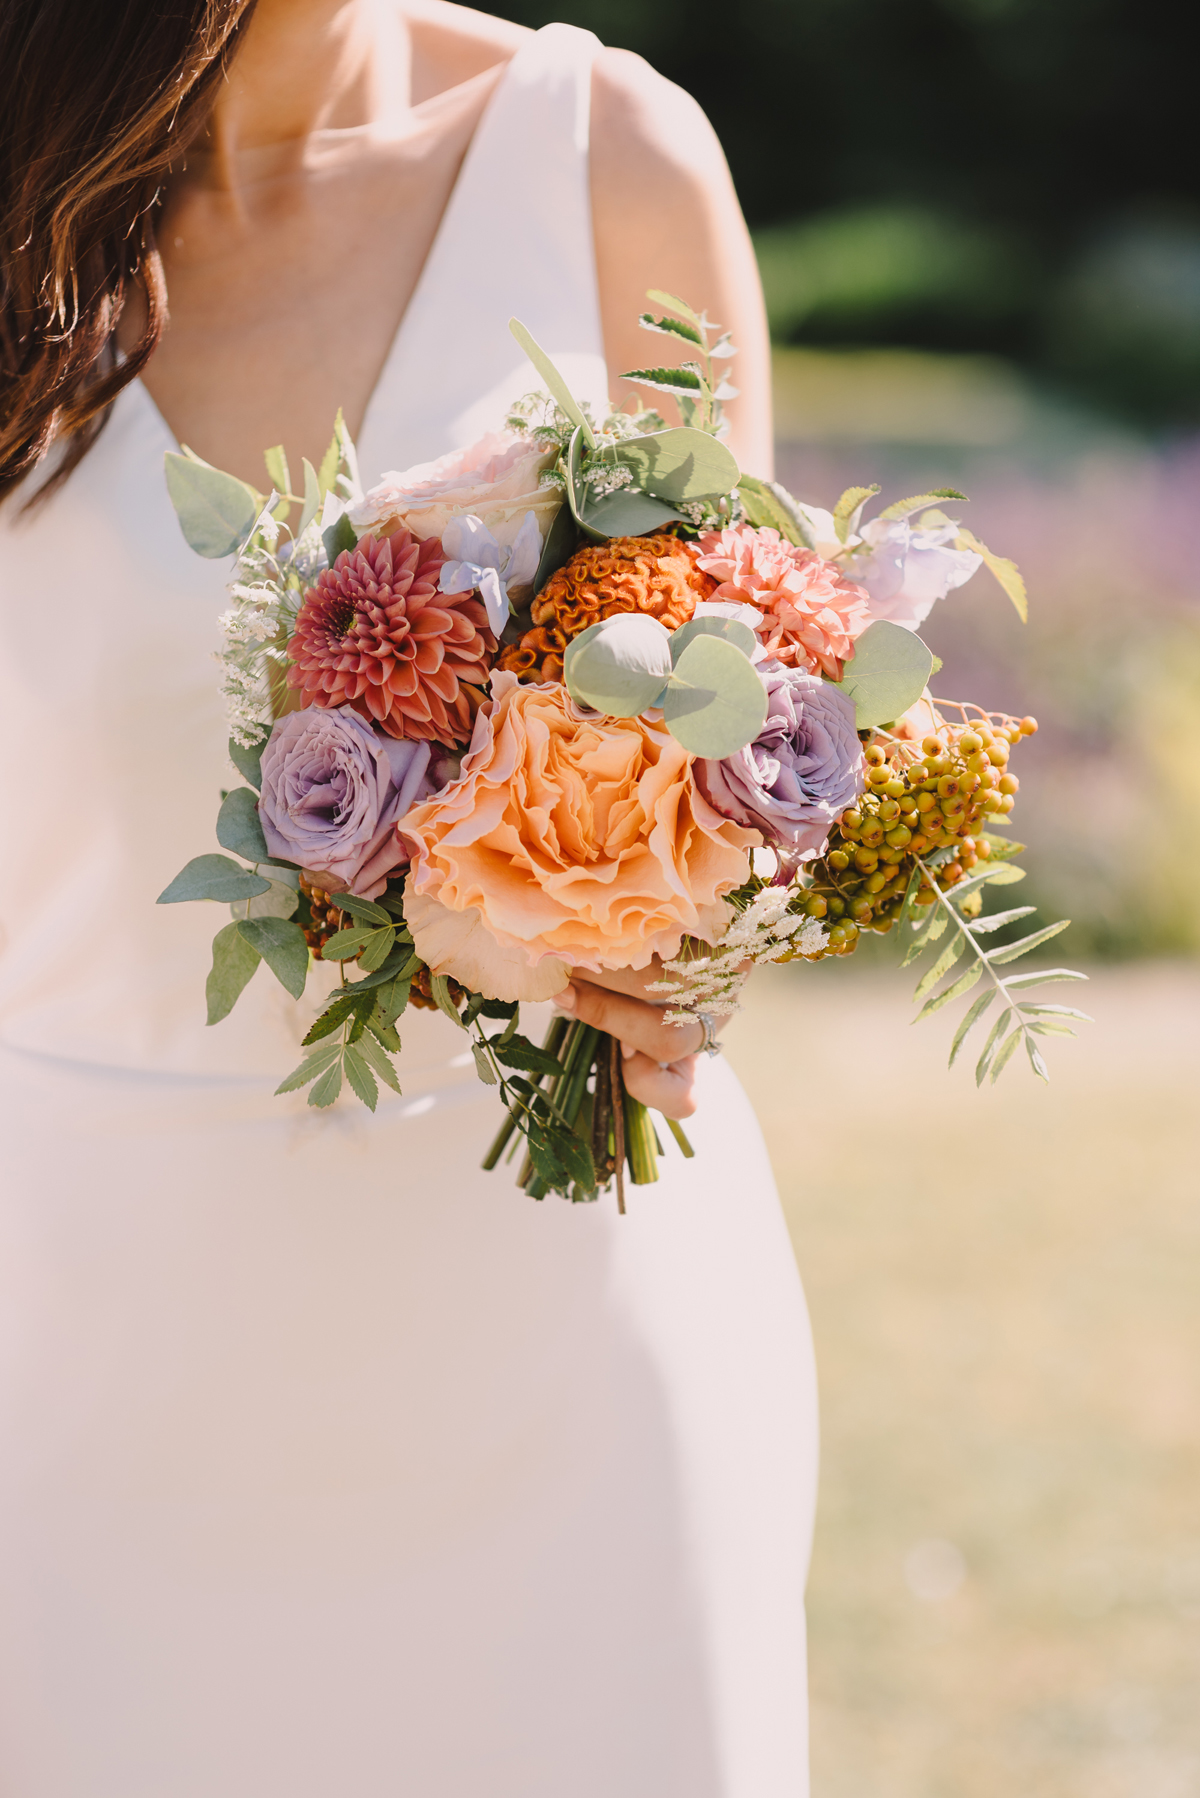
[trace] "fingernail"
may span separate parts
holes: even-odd
[[[635,1047],[631,1044],[625,1042],[621,1042],[621,1052],[624,1059],[630,1059],[636,1052]]]
[[[554,1003],[561,1010],[565,1012],[574,1012],[577,1005],[577,994],[572,986],[568,985],[559,993],[554,996]]]

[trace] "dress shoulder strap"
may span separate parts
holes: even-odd
[[[576,393],[602,407],[607,388],[592,229],[589,178],[590,77],[600,41],[590,32],[556,22],[533,34],[511,60],[483,113],[364,424],[359,447],[364,476],[430,459],[498,427],[513,400],[542,383],[508,332],[509,317],[520,317],[556,361]]]

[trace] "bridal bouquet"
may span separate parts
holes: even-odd
[[[1057,923],[989,949],[986,938],[1029,914],[1028,906],[982,915],[985,889],[1022,879],[1006,828],[1018,785],[1009,757],[1036,724],[930,696],[935,659],[916,633],[936,601],[986,563],[1024,616],[1021,576],[942,509],[965,496],[946,489],[903,499],[865,519],[878,488],[852,488],[827,512],[741,472],[721,437],[730,342],[680,300],[652,292],[663,311],[641,323],[693,352],[683,366],[637,369],[624,378],[675,398],[685,423],[673,429],[648,408],[594,419],[521,324],[511,327],[546,384],[482,442],[364,487],[340,416],[328,454],[295,494],[281,448],[265,456],[273,491],[264,496],[186,452],[167,456],[167,482],[187,540],[201,555],[237,557],[221,657],[239,785],[223,797],[215,831],[222,850],[191,860],[159,898],[226,903],[206,992],[210,1025],[226,1016],[261,963],[299,1000],[315,964],[338,973],[281,1093],[308,1086],[310,1104],[331,1105],[345,1084],[373,1110],[380,1081],[399,1092],[397,1024],[407,1005],[435,1006],[470,1035],[479,1078],[498,1087],[506,1117],[485,1166],[525,1143],[519,1181],[530,1193],[592,1198],[613,1179],[654,1180],[661,1147],[650,1115],[622,1089],[620,1046],[580,1021],[556,1016],[541,1046],[519,1032],[520,1002],[554,999],[572,973],[662,966],[653,988],[679,1025],[732,1012],[749,969],[762,962],[849,954],[864,932],[909,928],[907,959],[936,951],[916,991],[925,1016],[982,985],[953,1038],[952,1063],[970,1029],[995,1006],[976,1079],[995,1078],[1019,1046],[1045,1078],[1037,1040],[1084,1014],[1030,999],[1038,983],[1082,977],[1068,970],[1005,975],[1002,968],[1066,928]]]

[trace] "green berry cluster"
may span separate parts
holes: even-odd
[[[956,707],[958,719],[935,712],[936,728],[919,743],[877,729],[865,743],[866,783],[864,792],[833,829],[823,856],[812,865],[801,903],[805,913],[828,924],[826,945],[808,959],[853,952],[862,930],[889,931],[896,920],[919,858],[923,865],[915,904],[934,904],[934,886],[949,888],[992,852],[986,830],[1012,812],[1019,783],[1008,767],[1011,748],[1038,728],[1035,719],[977,712],[976,708]],[[939,856],[931,869],[928,858],[945,849],[954,853]]]

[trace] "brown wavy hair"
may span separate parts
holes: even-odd
[[[155,215],[167,175],[203,127],[237,38],[249,18],[255,0],[0,0],[0,501],[42,461],[53,440],[69,440],[41,494],[59,486],[95,442],[117,393],[141,372],[159,340],[167,318],[165,281],[155,238]],[[120,361],[115,354],[115,328],[131,295],[140,289],[146,318],[139,340]]]

